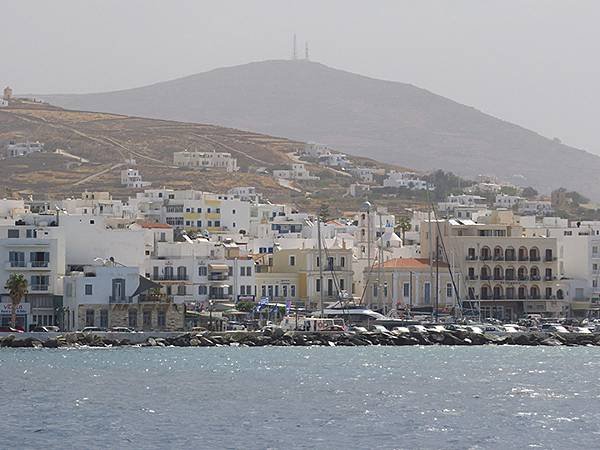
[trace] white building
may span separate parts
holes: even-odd
[[[434,189],[434,186],[430,184],[426,181],[419,178],[416,173],[410,172],[397,172],[393,171],[388,174],[388,177],[384,180],[383,185],[384,187],[399,188],[403,187],[412,190],[421,190]]]
[[[311,175],[307,168],[306,169],[304,164],[300,163],[295,163],[291,165],[291,169],[273,170],[273,177],[276,178],[286,179],[293,180],[318,180],[319,177]]]
[[[174,164],[180,167],[212,169],[224,170],[227,172],[234,172],[239,170],[237,163],[237,159],[232,157],[230,153],[224,152],[207,152],[187,151],[174,153]]]
[[[4,99],[0,99],[0,107],[7,107],[8,105],[8,101]]]
[[[553,214],[554,210],[550,201],[542,200],[526,200],[519,203],[518,213],[525,215],[533,215],[544,216]]]
[[[374,179],[374,174],[376,173],[376,169],[372,168],[364,167],[357,167],[348,169],[348,172],[352,174],[354,177],[359,179],[363,183],[373,183]]]
[[[519,196],[503,194],[498,194],[495,199],[494,206],[500,208],[504,208],[511,209],[516,206],[518,206],[521,202],[525,200],[525,199]]]
[[[121,171],[121,185],[125,186],[129,188],[139,189],[149,187],[151,183],[143,180],[141,175],[138,169],[129,168]]]
[[[240,200],[249,202],[254,203],[258,203],[262,201],[262,194],[257,192],[256,187],[246,186],[236,187],[231,189],[226,193],[229,195]]]
[[[351,162],[348,160],[346,155],[341,153],[331,153],[327,154],[323,154],[319,156],[319,163],[327,166],[332,167],[346,168],[351,166]]]
[[[303,154],[314,158],[318,158],[322,155],[330,154],[331,150],[326,145],[313,142],[309,142],[304,145]]]
[[[26,156],[33,153],[42,152],[44,149],[44,144],[37,141],[33,143],[28,142],[20,143],[16,143],[11,141],[6,148],[6,154],[8,158],[21,157]]]

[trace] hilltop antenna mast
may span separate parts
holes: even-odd
[[[293,37],[293,43],[292,56],[292,60],[297,60],[297,42],[296,35],[294,32]]]
[[[305,42],[305,60],[309,60],[309,49],[308,42]]]

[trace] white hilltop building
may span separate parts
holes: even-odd
[[[326,145],[313,142],[309,142],[304,145],[303,153],[304,155],[316,158],[320,157],[322,155],[326,155],[331,153],[330,148]]]
[[[229,173],[235,172],[239,170],[237,163],[237,159],[232,157],[231,153],[214,151],[210,152],[190,151],[186,150],[184,151],[174,153],[174,164],[179,167],[213,169],[217,169],[224,170]]]
[[[436,187],[428,183],[428,182],[419,178],[416,173],[410,172],[399,172],[393,171],[389,173],[387,178],[383,182],[383,187],[399,188],[403,187],[407,188],[411,190],[432,190]]]
[[[121,171],[121,185],[131,188],[139,189],[151,186],[151,182],[143,181],[140,173],[138,169],[129,168]]]
[[[306,169],[304,164],[300,163],[295,163],[291,165],[291,169],[273,170],[273,177],[276,178],[286,179],[293,180],[319,180],[319,177],[317,176],[310,175],[308,169]]]
[[[44,144],[37,141],[32,143],[30,142],[24,142],[18,143],[11,141],[6,148],[6,156],[9,158],[20,157],[27,156],[33,153],[42,152],[44,149]]]

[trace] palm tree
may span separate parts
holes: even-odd
[[[405,235],[406,231],[410,231],[411,229],[411,222],[409,218],[405,217],[400,217],[396,226],[396,229],[400,231],[403,243],[405,239]]]
[[[11,299],[12,306],[11,321],[11,325],[13,328],[16,327],[16,313],[18,305],[20,304],[23,298],[27,295],[28,291],[28,284],[26,278],[21,274],[11,274],[9,278],[6,283],[5,288],[8,292]]]

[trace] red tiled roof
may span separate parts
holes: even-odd
[[[424,269],[429,268],[430,264],[428,258],[397,258],[383,262],[383,268],[416,269]],[[438,266],[444,268],[449,267],[447,263],[440,261]],[[375,265],[375,269],[379,268],[379,265]],[[433,261],[433,265],[435,266],[435,261]]]
[[[141,227],[147,229],[171,229],[172,227],[171,225],[162,223],[145,222],[140,224]]]

